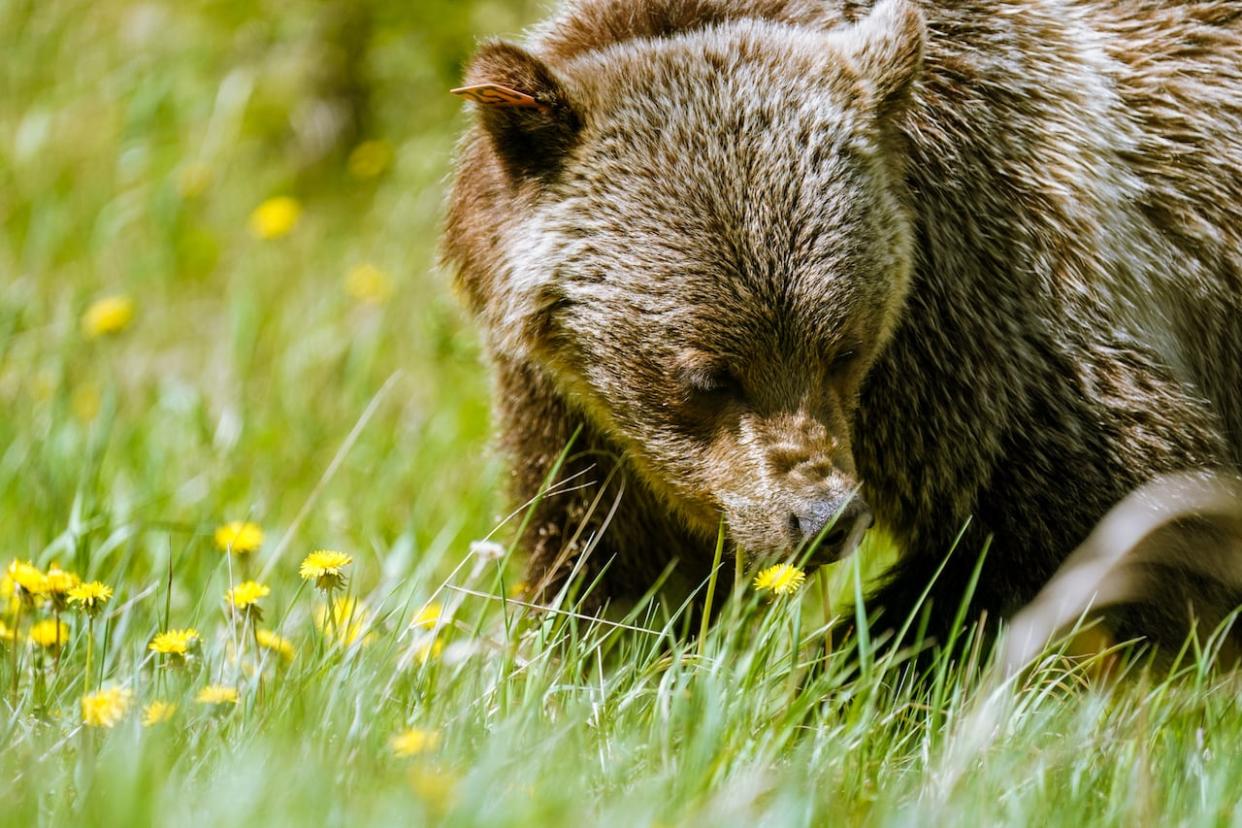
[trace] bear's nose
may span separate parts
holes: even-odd
[[[788,522],[792,543],[798,547],[819,540],[817,548],[812,556],[812,560],[835,561],[849,554],[863,532],[872,523],[872,513],[867,504],[857,495],[849,498],[819,499],[804,502],[789,513]]]

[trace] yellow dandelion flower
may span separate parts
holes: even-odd
[[[369,644],[374,638],[374,634],[369,632],[370,616],[364,605],[352,598],[346,597],[332,602],[331,610],[326,606],[322,606],[316,611],[315,621],[316,625],[324,635],[337,642],[347,646],[354,644],[361,638],[363,645]]]
[[[3,620],[0,620],[0,641],[10,642],[11,643],[16,641],[17,637],[16,631],[8,626]]]
[[[441,604],[437,602],[431,602],[419,611],[414,617],[411,622],[411,627],[418,627],[426,629],[430,629],[434,628],[441,623],[441,617],[443,613],[443,608]]]
[[[390,276],[382,270],[371,264],[365,263],[352,267],[347,273],[345,279],[345,288],[347,293],[357,301],[373,304],[381,304],[387,301],[392,295],[394,291],[394,285]]]
[[[80,578],[74,573],[62,569],[54,562],[46,573],[46,585],[48,593],[57,594],[67,594],[74,587],[80,583]]]
[[[196,700],[199,704],[208,705],[236,705],[239,701],[239,691],[233,687],[218,685],[208,685],[200,690],[196,696]]]
[[[252,553],[258,550],[263,543],[264,535],[262,528],[256,523],[245,521],[234,521],[222,525],[215,530],[214,539],[216,546],[222,551],[243,554]]]
[[[88,382],[74,389],[70,401],[70,407],[76,419],[83,424],[90,424],[98,415],[102,406],[102,396],[99,386],[92,382]]]
[[[134,301],[125,295],[115,295],[102,298],[91,304],[84,314],[81,321],[83,332],[90,338],[97,338],[122,332],[131,324],[134,314]]]
[[[63,622],[59,622],[54,619],[44,619],[32,625],[28,634],[29,640],[35,645],[49,649],[56,649],[63,646],[67,643],[70,632],[69,627]]]
[[[786,595],[794,593],[803,585],[806,576],[802,570],[789,564],[778,564],[762,570],[754,580],[754,585],[756,589],[769,591],[776,595]]]
[[[69,602],[79,605],[91,617],[96,616],[103,606],[114,594],[111,588],[97,581],[93,581],[76,585],[69,591]]]
[[[62,611],[67,607],[70,591],[80,583],[80,578],[73,573],[64,570],[54,563],[49,569],[45,576],[46,593],[56,611]]]
[[[392,147],[384,140],[368,140],[357,145],[350,154],[347,163],[348,172],[356,178],[365,179],[376,177],[386,170],[391,162],[393,154]]]
[[[82,720],[87,727],[112,728],[123,718],[129,707],[132,693],[126,688],[108,688],[84,695],[81,699]]]
[[[7,570],[7,575],[14,587],[14,594],[28,604],[32,604],[35,599],[44,596],[47,590],[47,580],[45,574],[30,562],[23,562],[13,559]]]
[[[155,700],[150,703],[144,708],[143,723],[144,727],[150,727],[170,720],[177,710],[177,705],[173,703],[161,700]]]
[[[294,198],[287,196],[277,196],[264,201],[251,213],[249,221],[250,232],[257,238],[265,240],[273,240],[289,234],[298,224],[302,211],[301,204]]]
[[[258,601],[270,594],[270,590],[267,586],[252,580],[238,584],[226,594],[226,601],[239,611],[253,611],[258,609],[257,605]]]
[[[182,658],[200,646],[199,632],[191,627],[187,629],[173,629],[157,634],[149,644],[149,650],[153,652]]]
[[[292,661],[296,654],[294,646],[291,641],[269,630],[261,629],[257,631],[256,636],[259,646],[280,656],[286,661]]]
[[[390,748],[395,755],[404,758],[435,751],[440,743],[441,735],[439,731],[411,727],[393,736],[390,742]]]
[[[442,769],[425,767],[425,763],[417,763],[410,771],[408,779],[414,793],[435,810],[442,812],[446,811],[454,805],[457,799],[459,777],[453,772]]]
[[[352,557],[346,554],[329,550],[320,550],[310,553],[302,562],[299,569],[300,576],[306,580],[315,580],[317,588],[328,591],[342,587],[345,581],[344,568],[352,564]]]
[[[444,647],[443,641],[434,638],[433,640],[419,644],[414,650],[414,654],[420,665],[424,665],[430,660],[438,657],[442,654]]]

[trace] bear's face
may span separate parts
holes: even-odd
[[[723,517],[733,540],[753,554],[784,553],[815,536],[838,511],[844,513],[823,545],[825,558],[840,553],[854,524],[866,525],[849,442],[861,383],[891,334],[908,289],[911,266],[910,224],[901,200],[900,162],[890,156],[886,106],[903,90],[877,80],[864,49],[867,20],[845,37],[749,21],[587,57],[566,68],[562,77],[534,78],[544,66],[527,71],[527,89],[542,80],[558,86],[531,97],[555,103],[552,110],[492,113],[489,134],[507,172],[512,215],[501,238],[503,276],[484,297],[472,297],[491,321],[494,348],[543,364],[595,424],[623,447],[630,464],[695,530],[710,537]],[[547,131],[534,147],[526,139],[540,128]]]

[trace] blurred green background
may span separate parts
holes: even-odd
[[[467,120],[459,101],[448,94],[479,37],[515,33],[545,10],[522,0],[362,0],[358,2],[0,2],[0,465],[0,516],[8,556],[75,561],[83,572],[107,568],[107,557],[136,544],[199,543],[224,519],[253,519],[277,536],[289,525],[374,394],[396,372],[394,384],[299,533],[307,544],[353,549],[372,579],[381,565],[397,572],[430,550],[480,536],[493,526],[502,504],[500,463],[488,450],[487,384],[475,334],[451,293],[450,276],[435,265],[437,237],[454,142]],[[133,319],[122,332],[93,337],[82,317],[93,302],[114,295],[132,301]]]

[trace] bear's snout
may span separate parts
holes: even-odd
[[[862,533],[871,525],[873,518],[870,508],[862,498],[855,494],[839,498],[821,498],[802,502],[788,513],[787,523],[790,547],[800,549],[815,544],[809,560],[813,563],[822,564],[843,559],[853,552],[861,539]]]

